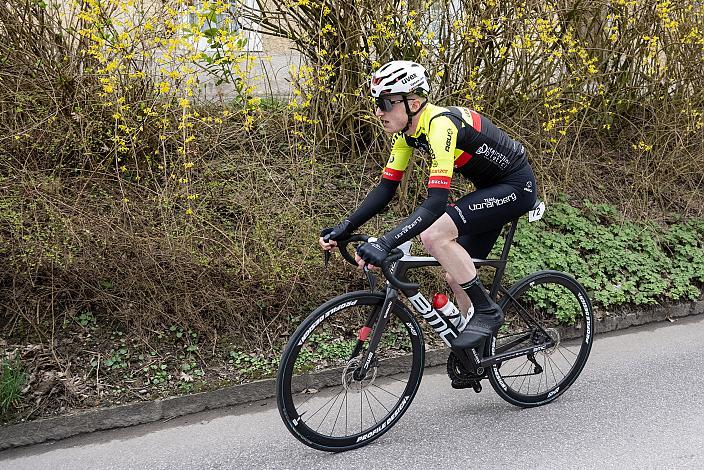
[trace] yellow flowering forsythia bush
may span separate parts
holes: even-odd
[[[467,105],[485,113],[512,134],[527,143],[541,173],[544,190],[579,192],[581,187],[615,186],[601,189],[622,193],[625,199],[642,198],[643,203],[655,197],[656,204],[670,205],[674,187],[690,189],[701,186],[698,176],[704,171],[702,106],[704,102],[704,7],[699,3],[658,0],[516,1],[436,0],[336,1],[330,0],[268,0],[251,13],[268,33],[291,38],[309,63],[298,70],[297,99],[292,103],[299,122],[344,155],[375,142],[380,135],[368,113],[371,108],[366,100],[369,72],[390,59],[416,60],[428,67],[434,91],[433,99],[441,104]],[[604,173],[613,174],[615,165],[621,178],[610,183],[601,181]]]
[[[237,94],[235,111],[248,112],[252,104],[246,99],[252,90],[246,86],[247,58],[242,53],[245,43],[242,33],[234,31],[230,2],[216,1],[195,4],[188,0],[68,0],[57,2],[11,0],[1,7],[3,39],[0,49],[3,55],[1,88],[5,114],[1,123],[3,135],[15,139],[9,152],[15,159],[86,168],[97,163],[105,163],[139,183],[147,174],[184,181],[195,164],[191,154],[198,154],[197,134],[211,130],[233,114],[231,109],[222,109],[207,115],[195,110],[197,99],[204,100],[202,80],[215,76],[217,82],[234,83]]]
[[[214,319],[225,312],[226,320],[238,324],[245,299],[231,301],[237,290],[261,280],[238,276],[245,248],[223,229],[222,216],[233,212],[241,201],[212,199],[229,175],[221,173],[223,145],[233,147],[253,128],[258,103],[245,79],[251,62],[243,52],[246,42],[228,1],[193,2],[186,0],[72,0],[58,1],[12,0],[0,3],[0,255],[4,268],[0,278],[0,327],[22,318],[40,333],[56,320],[54,313],[69,317],[88,312],[104,315],[103,319],[151,328],[174,323],[208,329],[221,322]],[[228,84],[233,92],[226,103],[209,101],[206,89],[220,83]]]

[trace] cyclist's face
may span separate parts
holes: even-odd
[[[398,95],[389,95],[375,99],[376,116],[380,119],[385,131],[389,133],[395,133],[400,131],[406,126],[408,118],[402,96]],[[412,98],[407,98],[411,106],[413,102]]]

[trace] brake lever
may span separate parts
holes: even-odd
[[[325,250],[324,253],[324,267],[327,268],[331,257],[331,250]],[[330,234],[328,234],[323,237],[324,242],[328,242],[330,237]]]
[[[376,277],[371,271],[365,263],[363,270],[364,269],[367,278],[367,282],[369,283],[371,292],[374,292],[376,288]]]

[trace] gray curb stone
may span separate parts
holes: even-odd
[[[62,416],[0,427],[0,450],[16,447],[36,444],[49,440],[59,440],[79,434],[149,423],[218,408],[242,404],[275,396],[275,379],[267,379],[211,391],[184,396],[99,409]],[[646,312],[634,312],[616,317],[609,317],[596,323],[596,334],[620,330],[630,327],[694,315],[704,314],[704,300],[689,303],[658,307]],[[304,384],[298,384],[302,387],[320,388],[336,379],[338,372],[321,372]],[[446,363],[448,349],[426,351],[426,368]]]

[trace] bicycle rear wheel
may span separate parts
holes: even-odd
[[[512,404],[523,407],[539,406],[553,401],[571,385],[582,371],[591,350],[594,328],[592,307],[586,292],[576,280],[564,273],[556,271],[542,271],[530,275],[519,281],[504,295],[499,303],[505,313],[505,322],[496,336],[489,344],[486,356],[534,347],[532,352],[502,362],[489,368],[489,380],[498,395]]]
[[[424,362],[424,349],[421,329],[407,308],[399,302],[394,303],[368,374],[361,379],[355,375],[372,337],[385,297],[382,293],[354,292],[337,297],[318,308],[301,324],[291,337],[283,353],[277,377],[277,402],[281,417],[291,433],[303,443],[316,449],[336,452],[360,447],[377,438],[393,426],[408,408],[420,384]],[[367,339],[363,341],[358,339],[366,324]]]

